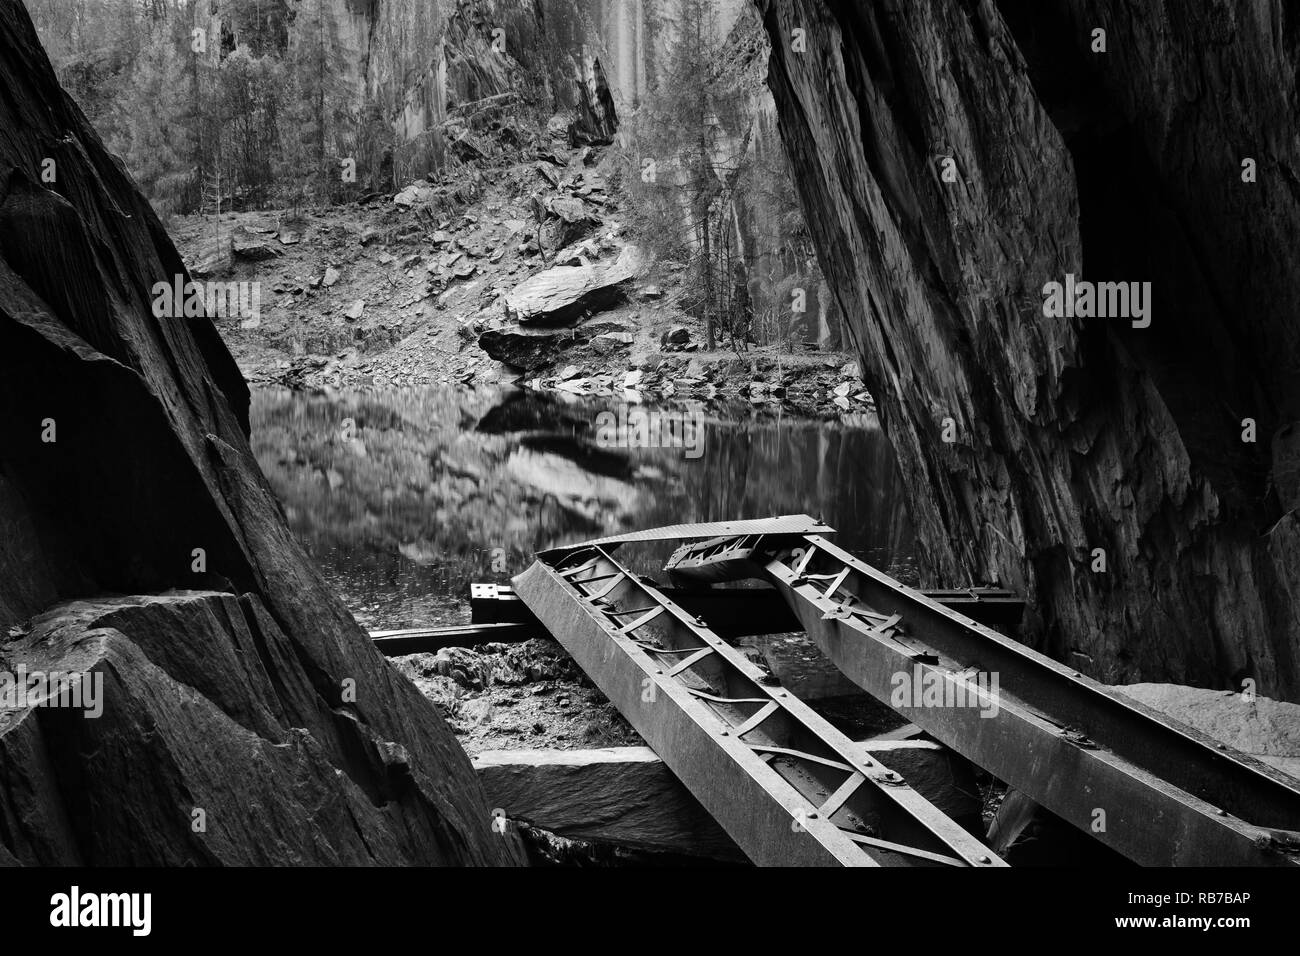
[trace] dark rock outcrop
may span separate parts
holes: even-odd
[[[492,358],[511,367],[531,372],[553,364],[569,352],[573,347],[598,342],[601,338],[627,335],[625,327],[618,323],[594,317],[574,327],[559,327],[539,328],[511,325],[487,329],[478,336],[478,345]]]
[[[756,0],[772,45],[769,77],[807,219],[900,462],[931,580],[995,579],[1027,593],[1034,606],[1025,634],[1047,652],[1109,682],[1150,679],[1233,688],[1252,677],[1261,692],[1290,700],[1300,696],[1300,523],[1295,515],[1300,345],[1293,316],[1300,280],[1293,254],[1300,229],[1297,66],[1300,62],[1300,17],[1281,0],[1250,4],[1130,4],[1109,0],[870,0]],[[1152,322],[1143,329],[1124,319],[1044,317],[1044,285],[1069,274],[1093,281],[1151,282]],[[1256,182],[1244,181],[1246,159],[1253,159]],[[1252,419],[1259,440],[1242,441]],[[1102,29],[1107,52],[1093,51]]]
[[[499,328],[489,329],[481,333],[477,340],[479,347],[492,358],[509,366],[526,371],[542,368],[556,361],[573,344],[574,338],[572,331],[567,329],[532,329],[519,326],[507,326]]]
[[[0,0],[0,295],[0,672],[60,672],[103,683],[102,715],[66,708],[11,706],[0,710],[0,859],[30,864],[349,863],[494,864],[519,862],[517,850],[497,833],[470,762],[430,704],[379,655],[300,549],[248,448],[248,391],[209,319],[156,317],[151,288],[185,272],[158,219],[58,84],[20,0]]]

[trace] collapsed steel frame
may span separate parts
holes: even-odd
[[[764,577],[782,591],[811,639],[848,678],[947,745],[1099,841],[1142,865],[1286,865],[1300,863],[1300,794],[1296,784],[1265,765],[1173,721],[893,580],[817,534],[718,539],[680,548],[666,569],[676,583],[708,584],[752,576]],[[898,694],[903,688],[939,688],[937,705],[918,694]]]
[[[573,550],[547,552],[513,583],[520,597],[753,862],[762,865],[898,865],[1005,866],[998,856],[918,794],[898,775],[855,748],[852,742],[787,691],[764,684],[764,673],[699,620],[613,559],[606,547],[588,545]]]

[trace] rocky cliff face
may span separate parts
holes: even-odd
[[[493,864],[518,861],[513,844],[498,835],[469,762],[448,729],[416,690],[381,658],[299,549],[249,451],[247,389],[208,319],[155,318],[151,287],[185,270],[157,219],[56,81],[20,0],[0,2],[0,360],[0,673],[59,673],[102,684],[101,713],[33,706],[0,678],[0,791],[0,862],[35,864],[348,863]]]
[[[353,90],[357,115],[378,113],[393,127],[392,174],[381,156],[362,157],[362,168],[373,170],[372,186],[402,185],[446,168],[454,139],[467,131],[474,136],[523,103],[539,128],[554,114],[563,119],[572,145],[608,142],[665,79],[687,23],[683,0],[324,0],[325,18],[339,50],[345,87]],[[790,244],[782,204],[772,198],[789,193],[784,181],[741,190],[732,208],[732,235],[751,302],[763,322],[828,349],[842,349],[840,318],[803,241]],[[724,84],[736,93],[731,109],[718,109],[717,161],[720,168],[744,159],[767,171],[782,167],[773,100],[765,84],[766,37],[748,0],[715,0],[707,6],[706,23]],[[218,7],[230,47],[239,41],[242,20],[234,0],[220,0]],[[282,17],[285,46],[304,39],[295,15]],[[803,314],[794,315],[789,308],[793,287],[802,288]],[[297,0],[284,0],[290,13],[307,9]]]
[[[365,91],[392,118],[398,143],[399,176],[416,176],[442,165],[444,146],[441,127],[451,109],[469,110],[503,94],[516,94],[544,112],[573,113],[577,137],[608,139],[617,127],[617,113],[602,58],[610,58],[603,42],[606,2],[569,0],[539,5],[528,0],[444,0],[376,0],[366,11],[362,41],[349,46]],[[350,0],[335,0],[342,18]]]
[[[1300,525],[1296,518],[1297,333],[1293,315],[1300,284],[1294,253],[1300,222],[1300,143],[1296,123],[1300,18],[1280,0],[1248,4],[1136,5],[1103,0],[934,0],[859,3],[835,0],[756,0],[773,46],[769,79],[822,265],[848,318],[912,497],[912,509],[932,579],[996,578],[1029,594],[1035,609],[1027,634],[1045,651],[1106,681],[1163,680],[1236,688],[1247,677],[1272,697],[1300,697]],[[1045,318],[1043,287],[1069,273],[1084,280],[1152,282],[1152,324],[1140,329],[1124,318]]]

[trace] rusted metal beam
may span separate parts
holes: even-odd
[[[861,752],[854,744],[787,691],[765,685],[765,674],[700,621],[621,565],[599,546],[549,553],[513,581],[518,595],[751,860],[759,865],[968,865],[986,867],[1005,865],[990,850],[919,795],[897,774]]]
[[[799,545],[802,536],[763,534],[747,534],[682,544],[670,557],[663,567],[669,579],[684,591],[694,588],[710,588],[715,584],[764,577],[764,566],[768,555]],[[988,587],[970,587],[963,589],[935,589],[922,592],[934,600],[959,610],[984,625],[1012,632],[1019,628],[1024,609],[1024,600],[1012,590]]]
[[[755,549],[764,536],[756,534],[711,539],[701,542],[684,544],[677,549],[665,564],[664,570],[675,585],[686,587],[693,586],[697,587],[758,577],[762,574],[762,565],[754,562]]]
[[[953,749],[1029,796],[1032,800],[1131,859],[1143,865],[1295,865],[1300,858],[1300,804],[1300,788],[1283,774],[1169,719],[891,579],[820,536],[808,535],[798,547],[785,546],[769,556],[765,574],[785,594],[810,637],[847,677]]]

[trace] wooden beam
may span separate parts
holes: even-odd
[[[432,653],[446,647],[470,647],[486,643],[518,643],[539,635],[534,625],[519,623],[490,623],[414,629],[379,631],[370,632],[370,636],[377,648],[387,657],[392,657],[418,653]]]

